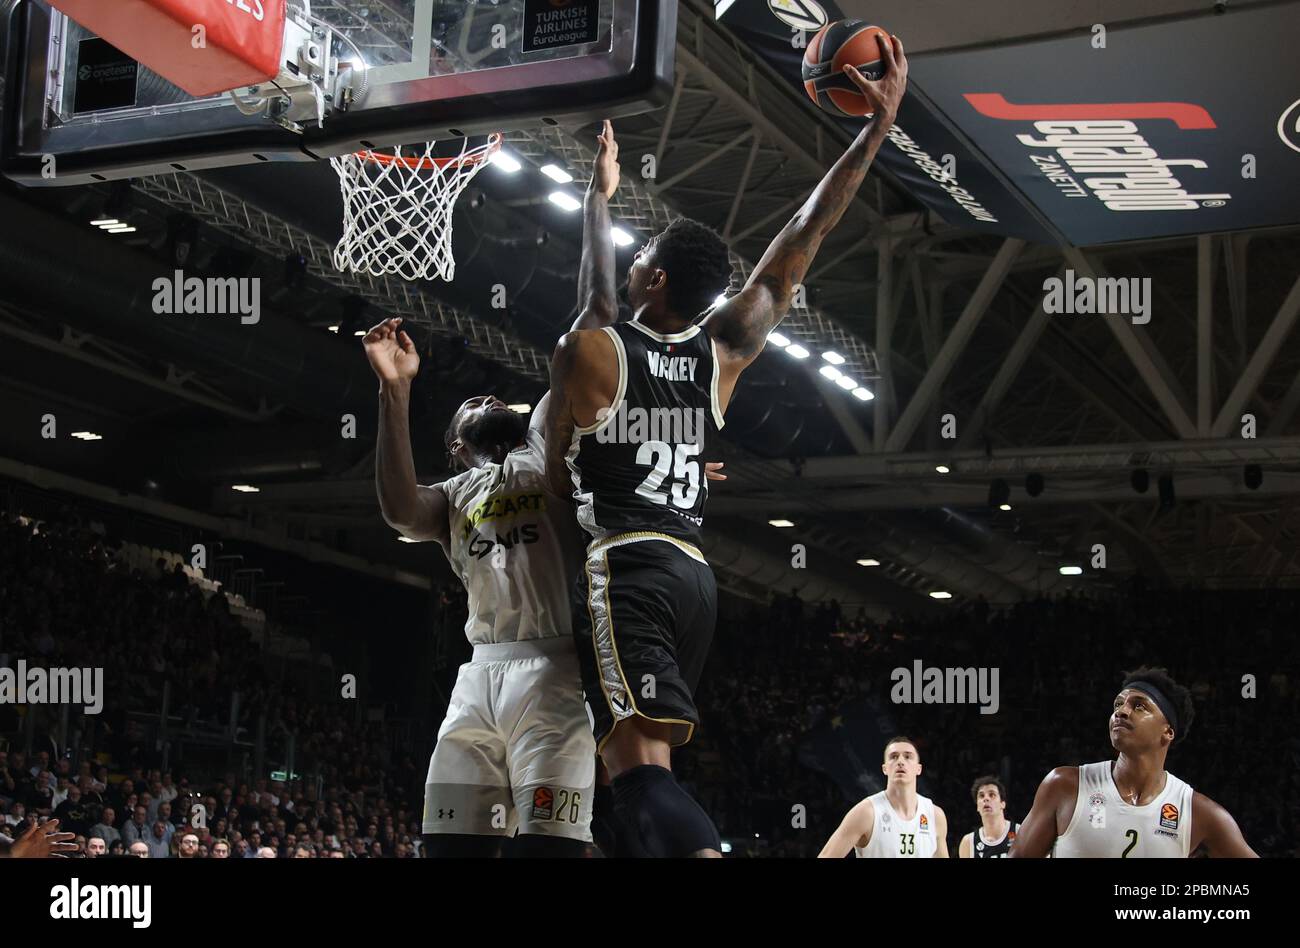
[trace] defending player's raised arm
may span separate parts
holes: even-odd
[[[1207,847],[1209,854],[1212,858],[1260,858],[1245,840],[1236,822],[1226,809],[1198,791],[1193,797],[1192,814],[1192,830]],[[1196,848],[1197,841],[1193,840],[1192,850]]]
[[[618,147],[610,122],[606,119],[598,139],[599,145],[593,168],[593,175],[584,198],[584,221],[583,244],[578,279],[578,315],[571,328],[575,330],[600,328],[616,322],[618,310],[616,264],[608,202],[618,188],[620,169],[617,159]]]
[[[855,805],[846,815],[837,829],[820,852],[818,858],[844,858],[854,846],[864,846],[869,843],[874,824],[874,806],[869,797]]]
[[[448,499],[441,485],[425,486],[417,484],[409,428],[410,386],[419,368],[419,356],[409,335],[400,329],[401,317],[382,321],[362,338],[367,358],[380,380],[378,438],[376,449],[376,486],[382,514],[387,523],[407,538],[417,540],[435,540],[445,545],[449,537]]]
[[[907,82],[907,61],[900,41],[895,37],[892,41],[877,37],[887,69],[879,81],[868,80],[851,66],[844,71],[872,104],[874,111],[871,119],[767,249],[740,292],[714,308],[701,324],[719,344],[725,371],[735,375],[756,358],[770,332],[788,313],[796,286],[802,282],[825,237],[834,228],[850,204],[895,119]]]
[[[948,821],[942,808],[936,805],[934,809],[936,826],[936,848],[933,858],[950,858],[947,840]]]
[[[1048,856],[1058,836],[1058,812],[1067,801],[1072,809],[1078,790],[1078,767],[1059,767],[1050,772],[1041,783],[1037,791],[1029,814],[1022,823],[1014,843],[1008,853],[1008,858],[1044,858]]]

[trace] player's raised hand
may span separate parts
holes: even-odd
[[[617,159],[619,147],[614,135],[611,122],[605,119],[601,132],[598,136],[599,148],[595,160],[592,187],[604,196],[608,201],[616,191],[620,180],[620,166]]]
[[[59,819],[52,819],[33,827],[25,834],[14,841],[9,854],[13,858],[41,858],[56,857],[63,858],[63,852],[76,852],[75,834],[70,832],[58,832]]]
[[[398,317],[385,320],[374,327],[363,338],[363,344],[369,362],[381,381],[388,382],[414,378],[418,371],[420,359],[415,346],[407,333],[399,329],[403,318]]]
[[[901,39],[895,36],[888,39],[880,33],[875,37],[881,50],[881,56],[886,68],[880,80],[869,80],[854,66],[848,65],[842,70],[859,89],[872,107],[873,121],[885,129],[892,125],[896,118],[900,102],[906,90],[908,66]]]

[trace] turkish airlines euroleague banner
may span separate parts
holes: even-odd
[[[897,123],[912,142],[898,140],[878,158],[909,185],[913,193],[952,224],[1032,239],[1063,239],[1078,246],[1195,233],[1244,229],[1300,222],[1300,73],[1295,66],[1294,39],[1300,4],[1293,2],[1174,21],[1108,29],[1104,42],[1085,32],[993,48],[909,56],[911,90]],[[798,57],[777,52],[774,44],[755,44],[777,69],[799,82]],[[944,165],[944,154],[952,154],[951,178],[935,177],[929,161]]]

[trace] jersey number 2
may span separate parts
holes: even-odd
[[[1129,838],[1130,842],[1123,852],[1121,858],[1127,858],[1138,842],[1138,831],[1134,829],[1128,829],[1124,835]]]
[[[668,443],[661,441],[647,441],[640,446],[636,458],[638,466],[654,466],[652,470],[634,492],[655,504],[666,505],[669,500],[669,493],[659,489],[668,476],[671,463],[674,482],[670,486],[671,498],[674,506],[687,510],[694,506],[700,487],[700,466],[698,461],[689,459],[700,453],[702,447],[697,444],[677,444],[675,452]]]

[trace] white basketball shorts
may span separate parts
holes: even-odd
[[[431,760],[426,785],[423,832],[489,835],[538,834],[591,841],[590,825],[595,776],[595,748],[590,719],[583,699],[578,662],[572,638],[567,637],[475,646],[472,660],[460,669]]]

